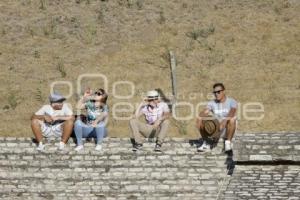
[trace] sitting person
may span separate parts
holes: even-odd
[[[204,151],[212,149],[207,140],[208,136],[204,124],[204,119],[209,117],[211,112],[215,120],[216,118],[219,123],[212,123],[219,127],[219,133],[226,133],[225,148],[225,152],[232,150],[232,145],[231,141],[234,135],[236,128],[237,119],[236,118],[237,106],[237,102],[232,98],[225,96],[225,86],[221,83],[216,83],[213,87],[213,93],[215,96],[215,100],[210,101],[207,106],[199,115],[197,119],[197,127],[200,131],[203,140],[203,144],[198,148],[198,151]]]
[[[133,151],[136,151],[142,149],[143,143],[143,138],[148,137],[153,133],[156,137],[156,142],[155,151],[161,151],[161,147],[163,143],[166,136],[169,124],[169,120],[168,120],[170,113],[168,106],[165,102],[160,101],[160,98],[158,92],[154,90],[147,93],[147,97],[144,102],[142,102],[136,111],[134,118],[130,120],[130,125],[132,132],[131,136],[135,141],[133,145]],[[146,124],[142,122],[137,119],[144,114],[146,120]]]
[[[73,130],[74,118],[72,110],[63,102],[66,100],[63,96],[58,93],[54,93],[49,96],[50,103],[49,105],[45,105],[41,108],[32,116],[31,121],[31,127],[36,139],[38,144],[37,149],[39,151],[43,151],[45,146],[42,142],[43,137],[47,137],[46,138],[54,136],[55,137],[61,137],[61,141],[58,147],[59,150],[64,150],[65,144],[68,140]]]
[[[99,151],[102,149],[102,145],[101,145],[103,138],[107,136],[107,131],[105,126],[107,121],[108,113],[108,107],[106,103],[108,96],[106,92],[102,89],[98,89],[93,95],[92,90],[87,89],[84,94],[84,95],[79,101],[77,105],[77,109],[85,109],[87,114],[86,116],[79,116],[76,121],[74,128],[75,134],[77,141],[77,146],[74,151],[79,151],[83,149],[82,138],[92,138],[90,137],[96,138],[96,145],[95,150]]]

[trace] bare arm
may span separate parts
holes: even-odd
[[[37,115],[33,114],[31,118],[31,120],[37,119],[40,120],[45,120],[45,116],[48,116],[46,115]]]
[[[229,120],[235,116],[236,112],[237,109],[235,108],[231,108],[226,118],[221,121],[220,126],[220,130],[224,128],[225,128],[226,125]]]
[[[169,112],[164,112],[160,120],[163,121],[167,119],[171,116],[171,113]]]
[[[85,101],[86,101],[84,97],[82,97],[78,102],[76,106],[76,108],[80,110],[85,109]]]
[[[76,106],[76,108],[80,110],[85,109],[85,103],[89,100],[93,100],[94,98],[94,96],[92,94],[92,90],[89,88],[87,88],[84,93],[84,94],[78,102]]]
[[[210,110],[207,108],[204,109],[200,112],[198,116],[201,117],[207,117],[209,114]]]
[[[62,120],[64,121],[74,119],[74,116],[72,115],[62,115],[58,116],[42,115],[37,115],[33,114],[31,118],[31,120],[36,119],[43,121],[50,122],[56,121],[58,120]]]
[[[235,108],[231,108],[227,116],[228,121],[229,120],[235,116],[236,114],[237,109]]]
[[[50,123],[52,123],[54,121],[52,117],[48,115],[39,115],[33,114],[31,118],[31,120],[37,119],[43,121]]]
[[[75,117],[72,115],[62,115],[58,116],[54,116],[52,117],[53,121],[60,120],[66,121],[67,120],[72,120],[73,119],[74,121]]]
[[[136,110],[133,117],[134,118],[138,119],[139,117],[143,115],[142,111],[142,107],[146,105],[146,104],[147,103],[144,102],[140,103],[140,104]]]
[[[156,127],[160,126],[160,125],[162,122],[170,117],[170,112],[164,112],[161,118],[156,121],[155,120],[154,127]]]
[[[106,112],[101,113],[99,116],[98,115],[95,121],[96,125],[97,124],[105,119],[108,115],[108,113]]]
[[[203,118],[208,117],[210,112],[210,109],[206,108],[202,110],[199,114],[196,121],[196,126],[198,129],[203,128],[203,124],[202,122]]]

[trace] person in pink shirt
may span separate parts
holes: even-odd
[[[147,138],[153,135],[156,137],[155,151],[160,151],[165,138],[167,134],[167,130],[169,125],[169,121],[168,119],[170,115],[170,111],[168,106],[166,102],[161,101],[159,94],[156,90],[152,90],[147,92],[147,97],[144,102],[142,102],[136,111],[134,117],[130,121],[130,127],[132,131],[131,137],[135,141],[133,145],[133,151],[141,150],[143,145],[144,138]],[[143,115],[145,118],[146,123],[139,121],[139,117]]]

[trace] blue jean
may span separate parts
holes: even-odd
[[[86,124],[80,120],[76,120],[74,127],[75,135],[76,135],[77,145],[82,145],[82,138],[89,138],[91,137],[96,138],[96,144],[101,144],[103,139],[103,138],[107,136],[107,132],[106,128],[104,124],[100,122],[96,127]]]

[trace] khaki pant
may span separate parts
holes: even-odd
[[[130,125],[132,132],[131,137],[134,138],[135,142],[141,144],[143,143],[145,137],[147,138],[156,137],[157,139],[156,143],[162,144],[167,134],[167,130],[169,125],[169,120],[164,120],[157,129],[154,129],[153,125],[151,125],[141,122],[137,119],[131,119],[130,121]]]

